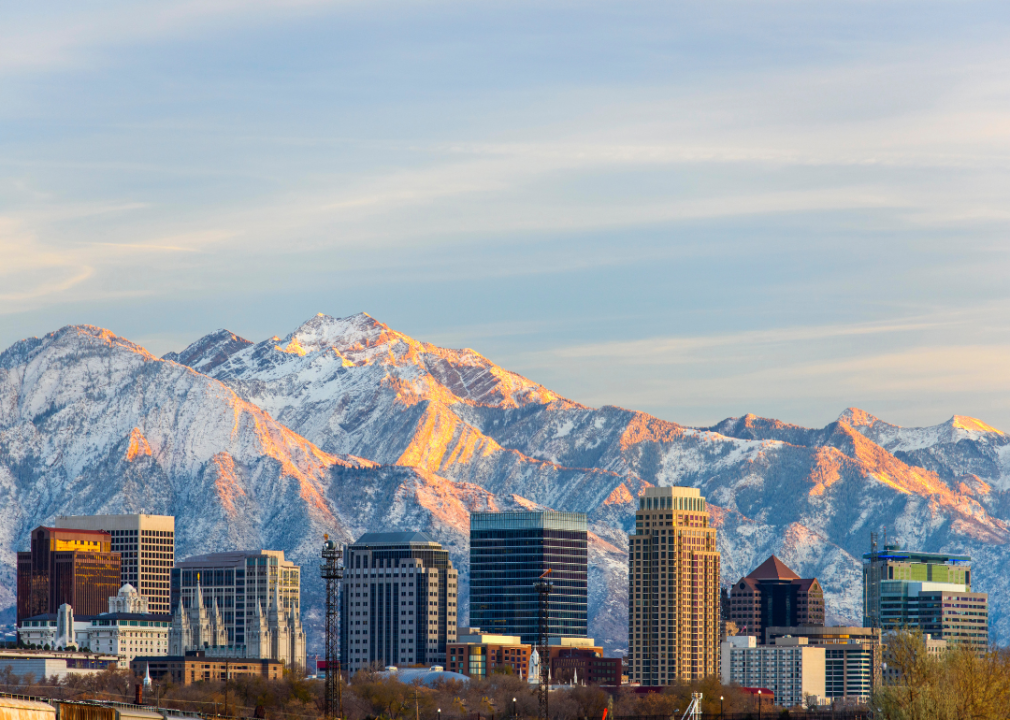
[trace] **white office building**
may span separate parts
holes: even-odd
[[[109,598],[109,612],[91,616],[75,617],[71,607],[64,603],[57,613],[35,616],[22,620],[18,627],[18,634],[23,642],[40,647],[48,646],[54,650],[75,647],[80,650],[116,657],[119,668],[128,668],[134,657],[167,655],[169,650],[170,616],[163,614],[158,615],[147,613],[148,600],[142,596],[131,585],[124,585],[117,595]]]
[[[756,636],[730,636],[721,644],[722,680],[724,684],[736,683],[742,686],[767,688],[773,691],[776,704],[785,707],[806,706],[811,700],[817,704],[825,704],[825,677],[826,657],[824,647],[809,647],[806,638],[783,637],[776,638],[773,645],[758,646]]]
[[[457,598],[457,573],[442,546],[429,536],[420,532],[394,532],[390,533],[367,533],[345,549],[346,566],[341,607],[341,665],[350,672],[366,668],[416,664],[445,665],[447,643],[456,642]]]
[[[102,531],[111,534],[111,551],[121,553],[121,584],[130,584],[149,602],[149,612],[161,614],[169,613],[170,589],[170,572],[175,560],[174,516],[139,514],[125,514],[121,515],[57,516],[53,526],[58,528]]]

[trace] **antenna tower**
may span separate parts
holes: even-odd
[[[326,585],[325,630],[326,673],[324,699],[324,714],[327,719],[343,718],[342,693],[342,679],[338,649],[338,631],[337,618],[339,603],[339,584],[345,572],[341,564],[343,551],[325,534],[321,556],[320,574]]]
[[[548,608],[549,596],[554,586],[547,578],[553,570],[547,569],[538,579],[534,586],[539,598],[538,609],[538,639],[540,658],[540,681],[538,689],[539,709],[539,720],[548,720],[549,714],[549,699],[550,667],[548,651]]]

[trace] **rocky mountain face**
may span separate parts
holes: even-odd
[[[26,547],[28,530],[56,515],[138,510],[176,514],[180,557],[224,546],[277,547],[311,568],[323,531],[348,541],[371,529],[427,530],[449,549],[466,588],[469,512],[487,509],[547,508],[587,512],[590,520],[590,633],[614,652],[626,647],[626,547],[637,495],[648,485],[690,485],[703,490],[718,525],[724,584],[737,580],[774,552],[802,576],[818,576],[825,588],[830,622],[861,623],[861,554],[868,550],[869,532],[887,530],[888,538],[910,548],[965,552],[977,558],[976,589],[991,592],[992,637],[1010,638],[1005,581],[987,569],[1008,558],[1009,437],[977,420],[961,417],[931,428],[900,428],[851,408],[824,429],[809,429],[748,415],[707,428],[689,428],[623,408],[588,408],[497,366],[473,350],[449,350],[416,341],[363,314],[346,318],[314,317],[289,334],[254,344],[221,330],[160,361],[129,342],[97,328],[73,327],[15,344],[0,356],[0,571],[3,577],[0,607],[13,603],[13,552]],[[306,623],[319,621],[321,585],[306,571]]]

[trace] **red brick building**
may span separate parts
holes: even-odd
[[[763,639],[763,628],[773,626],[824,625],[824,592],[816,578],[802,579],[774,555],[732,586],[729,599],[729,620],[735,623],[740,634],[751,635]]]

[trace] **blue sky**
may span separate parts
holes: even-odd
[[[255,340],[286,333],[318,311],[340,316],[363,310],[413,337],[449,346],[467,346],[580,402],[631,407],[691,425],[749,412],[808,425],[824,425],[850,404],[904,425],[932,424],[966,413],[1010,431],[1010,54],[1010,14],[1005,3],[945,2],[540,3],[201,1],[8,4],[0,8],[0,346],[75,322],[105,326],[162,354],[222,326]]]

